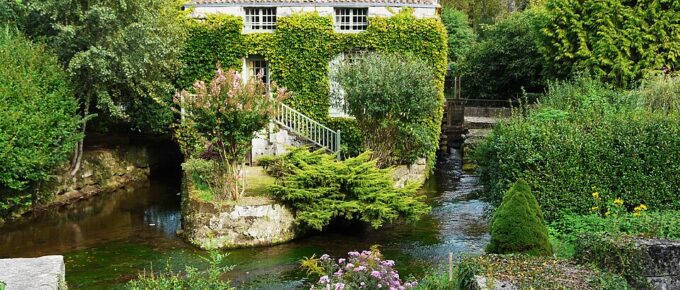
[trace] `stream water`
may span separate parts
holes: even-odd
[[[68,206],[51,210],[32,219],[8,224],[0,229],[0,258],[25,257],[59,254],[66,256],[66,279],[70,289],[116,289],[145,269],[183,269],[185,264],[201,268],[206,266],[202,258],[207,254],[183,242],[174,232],[181,227],[179,184],[173,181],[155,179],[130,189],[97,197]],[[307,237],[285,244],[268,247],[230,250],[229,261],[237,266],[228,276],[235,283],[246,289],[296,289],[305,285],[305,275],[298,267],[299,261],[304,257],[326,253],[336,257],[343,256],[349,251],[367,249],[372,245],[379,244],[385,257],[395,261],[402,277],[419,276],[430,269],[447,263],[448,252],[459,254],[479,252],[489,239],[485,217],[486,203],[474,198],[479,189],[477,177],[463,172],[459,154],[453,154],[438,164],[437,169],[423,189],[433,208],[430,214],[416,223],[395,223],[377,230],[368,228],[335,230]]]

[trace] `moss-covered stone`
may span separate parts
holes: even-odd
[[[553,255],[553,250],[549,241],[547,228],[540,207],[529,186],[524,180],[519,180],[507,191],[501,204],[494,214],[491,224],[491,240],[486,249],[487,252],[500,254],[515,253],[524,253],[532,255]]]

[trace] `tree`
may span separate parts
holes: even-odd
[[[496,209],[491,222],[491,240],[486,249],[487,252],[500,254],[515,253],[524,253],[532,255],[552,255],[553,250],[548,238],[548,231],[540,207],[529,186],[525,181],[520,179],[507,191],[500,206]]]
[[[449,63],[455,67],[460,59],[466,54],[475,40],[476,36],[473,29],[471,28],[466,15],[461,11],[448,7],[444,7],[441,16],[443,22],[446,28],[448,35],[449,59]]]
[[[186,16],[180,9],[183,1],[171,0],[120,0],[116,1],[98,0],[41,0],[37,1],[26,1],[27,13],[24,28],[29,36],[44,42],[55,51],[70,77],[76,95],[82,104],[81,113],[88,120],[92,111],[100,113],[101,117],[124,122],[136,131],[164,132],[173,119],[169,109],[174,88],[173,82],[182,66],[180,59],[185,31]],[[78,171],[83,143],[79,142],[73,162],[73,174]],[[84,122],[81,130],[87,130]]]
[[[577,72],[585,71],[596,77],[621,87],[630,87],[637,84],[640,79],[659,70],[665,65],[675,69],[680,65],[680,24],[680,1],[636,1],[602,0],[567,1],[553,0],[546,3],[549,19],[546,26],[542,30],[542,50],[547,59],[549,71],[554,77],[565,78]]]
[[[265,128],[276,113],[277,104],[290,95],[284,88],[277,88],[275,84],[270,87],[262,81],[261,76],[247,81],[242,80],[237,72],[230,70],[225,72],[218,66],[216,75],[208,85],[201,81],[194,83],[193,95],[184,90],[175,97],[175,102],[182,110],[183,121],[209,142],[210,150],[216,151],[220,162],[218,169],[222,178],[220,194],[237,201],[244,191],[244,183],[243,168],[246,156],[255,133]],[[270,95],[270,88],[274,93]]]
[[[539,50],[538,31],[545,15],[539,10],[531,9],[523,12],[515,13],[491,26],[486,26],[480,34],[481,40],[472,47],[459,67],[462,78],[461,84],[464,95],[471,98],[497,98],[506,99],[515,97],[522,93],[522,88],[529,92],[541,92],[547,83],[543,75],[544,63],[543,58]]]
[[[55,56],[46,51],[45,47],[34,43],[10,29],[0,27],[0,105],[0,176],[0,216],[13,211],[27,195],[23,191],[31,184],[48,180],[54,169],[65,161],[77,142],[83,136],[77,131],[81,121],[77,113],[78,106],[68,81],[67,75],[59,65]],[[37,202],[37,197],[33,196],[33,202]]]
[[[432,151],[439,143],[432,138],[434,128],[428,124],[440,105],[438,92],[432,72],[424,62],[407,55],[370,53],[356,58],[341,65],[333,74],[344,91],[349,113],[356,118],[358,125],[364,133],[365,145],[373,151],[373,157],[377,159],[380,167],[406,162],[410,163]]]

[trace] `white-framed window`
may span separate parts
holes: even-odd
[[[329,117],[352,117],[347,111],[347,105],[344,88],[332,77],[341,65],[348,63],[352,63],[357,58],[369,52],[365,51],[348,51],[350,52],[340,53],[330,61],[330,92],[329,96],[330,100]]]
[[[260,76],[265,84],[270,84],[270,74],[269,65],[267,60],[260,56],[250,56],[244,60],[243,77],[245,80],[249,80]]]
[[[246,32],[263,31],[272,31],[276,29],[276,7],[244,7],[245,15],[245,22],[244,29]]]
[[[363,31],[367,29],[368,23],[368,8],[335,8],[335,29],[338,31],[352,32]]]

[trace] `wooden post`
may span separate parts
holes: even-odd
[[[452,252],[449,252],[449,282],[453,282],[453,256]]]

